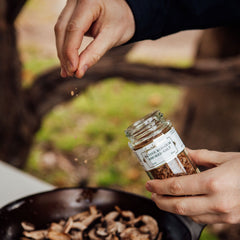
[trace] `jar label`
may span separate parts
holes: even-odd
[[[163,134],[156,138],[149,144],[140,149],[136,150],[135,153],[137,156],[141,164],[145,169],[147,171],[149,171],[166,163],[168,163],[175,158],[177,158],[177,155],[184,150],[185,147],[182,141],[174,128],[172,127],[167,133]]]

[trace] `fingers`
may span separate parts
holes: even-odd
[[[219,215],[225,216],[225,221],[230,221],[230,217],[228,219],[227,216],[231,216],[233,217],[235,214],[234,208],[230,209],[224,202],[224,204],[220,201],[208,195],[194,196],[179,197],[175,197],[159,195],[155,193],[152,194],[152,199],[160,209],[169,212],[174,213],[179,215],[192,216],[206,215],[210,214],[215,215],[221,216]]]
[[[191,219],[196,222],[200,224],[210,224],[221,223],[234,224],[238,224],[240,221],[239,211],[235,212],[237,213],[223,214],[205,214],[193,216],[190,216]]]
[[[229,154],[233,154],[231,153],[226,153],[214,151],[210,151],[205,149],[197,150],[186,149],[190,157],[197,165],[209,167],[213,167],[218,166],[230,159]]]
[[[152,195],[152,199],[156,204],[159,208],[165,211],[180,215],[190,216],[194,216],[209,213],[210,206],[209,199],[205,196],[182,197],[173,197],[158,195],[154,193]]]
[[[147,190],[161,195],[181,196],[192,195],[198,195],[207,194],[209,191],[208,185],[209,179],[210,178],[209,171],[205,171],[207,172],[203,172],[196,174],[179,177],[175,177],[167,179],[159,180],[157,179],[148,181],[146,185]]]
[[[68,75],[71,76],[75,73],[77,77],[82,77],[87,69],[96,63],[106,52],[108,50],[114,46],[120,45],[128,41],[133,35],[135,31],[135,24],[133,15],[131,9],[125,1],[97,0],[68,0],[67,4],[62,13],[55,27],[56,37],[56,42],[58,54],[62,66],[61,75],[64,76]],[[92,36],[94,39],[83,52],[79,56],[79,49],[82,43],[83,36],[88,34]]]
[[[80,78],[85,74],[86,70],[92,66],[97,62],[98,62],[101,57],[111,48],[113,44],[110,36],[108,36],[108,32],[103,31],[94,39],[80,55],[79,64],[78,68],[75,74],[77,76],[76,77]]]
[[[67,26],[66,30],[65,39],[63,47],[63,52],[64,62],[68,75],[72,76],[77,69],[79,64],[79,55],[78,51],[81,45],[83,38],[84,34],[88,31],[93,23],[98,17],[100,13],[100,8],[99,6],[94,4],[90,6],[88,1],[78,1],[77,5]]]
[[[61,65],[61,75],[62,77],[66,77],[67,75],[66,70],[64,66],[63,50],[63,46],[65,37],[65,30],[70,19],[75,8],[77,1],[78,0],[70,0],[72,1],[67,1],[67,3],[60,15],[54,29],[55,31],[56,46],[57,50],[58,57],[60,61]]]
[[[202,214],[204,215],[190,216],[190,218],[195,222],[201,224],[211,224],[220,223],[224,223],[223,216],[220,214]]]

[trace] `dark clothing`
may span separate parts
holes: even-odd
[[[131,42],[147,39],[157,39],[163,36],[171,34],[182,30],[195,29],[201,29],[220,26],[239,24],[240,22],[240,0],[169,0],[126,0],[132,10],[135,19],[136,29],[134,37],[131,40]]]

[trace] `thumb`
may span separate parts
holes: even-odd
[[[218,166],[222,164],[228,160],[229,156],[227,153],[224,153],[216,151],[211,151],[206,149],[194,150],[187,148],[187,150],[188,154],[192,161],[196,163],[196,165],[208,167],[214,167]]]
[[[75,72],[75,76],[79,78],[83,77],[83,76],[88,68],[89,69],[92,66],[97,63],[106,52],[113,47],[113,44],[111,40],[110,39],[112,38],[106,35],[108,34],[100,33],[86,48],[84,51],[82,51],[79,57],[79,63],[77,71]]]

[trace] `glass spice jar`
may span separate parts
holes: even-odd
[[[129,140],[129,146],[134,152],[138,158],[141,164],[144,168],[150,179],[163,179],[171,177],[178,176],[193,174],[199,172],[198,168],[194,164],[190,159],[187,154],[185,147],[182,141],[174,128],[169,120],[165,120],[162,113],[160,111],[156,111],[131,124],[125,131],[126,136]]]

